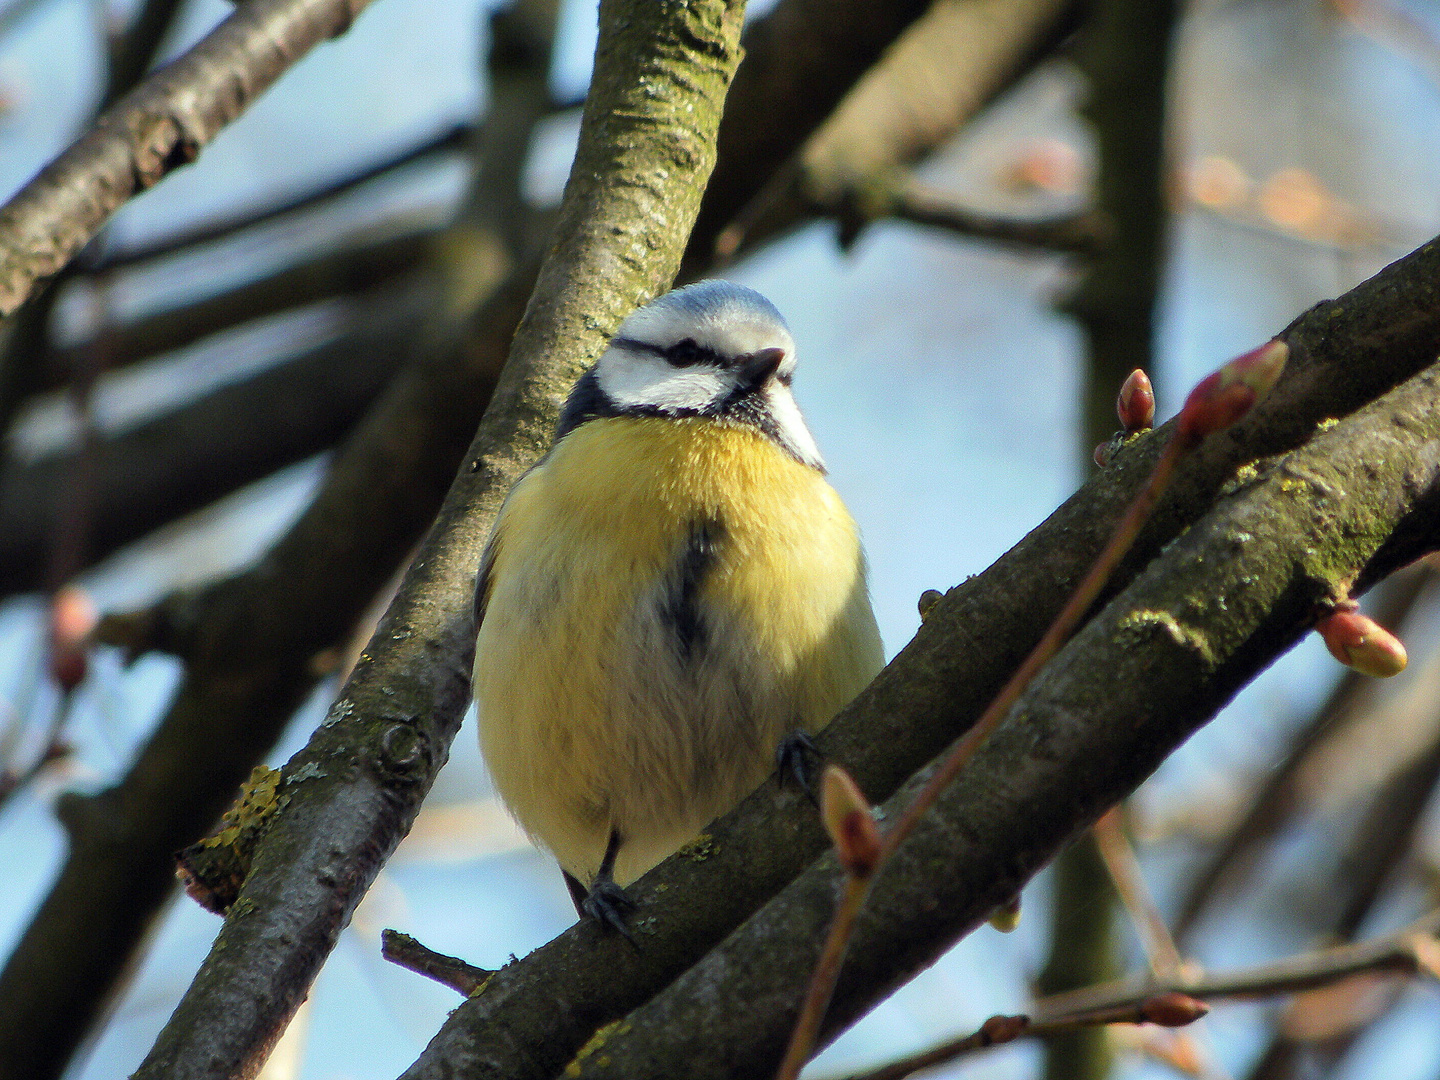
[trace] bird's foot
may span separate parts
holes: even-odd
[[[792,782],[802,790],[810,801],[818,807],[816,780],[820,772],[824,757],[812,738],[802,730],[796,730],[785,737],[777,747],[775,757],[779,781],[782,787]]]
[[[638,949],[638,945],[626,925],[625,916],[636,907],[634,901],[612,880],[597,878],[580,906],[582,915],[597,922],[603,930],[619,932]]]

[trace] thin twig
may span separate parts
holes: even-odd
[[[450,987],[465,997],[469,997],[483,986],[494,973],[490,970],[476,967],[458,958],[431,950],[409,935],[392,929],[384,929],[381,935],[381,954],[384,959]]]
[[[1187,995],[1172,992],[1159,994],[1140,1002],[1093,1010],[1036,1022],[1026,1015],[1015,1016],[999,1015],[991,1017],[974,1032],[966,1036],[946,1041],[873,1070],[847,1076],[843,1080],[900,1080],[914,1073],[977,1051],[1011,1042],[1021,1037],[1041,1037],[1078,1029],[1113,1024],[1157,1024],[1167,1027],[1180,1027],[1198,1020],[1208,1012],[1208,1007]]]
[[[1160,979],[1172,977],[1181,971],[1184,961],[1144,879],[1135,852],[1126,835],[1118,809],[1112,809],[1100,818],[1092,828],[1098,850],[1118,894],[1141,938],[1152,973]]]
[[[1206,1001],[1268,997],[1299,992],[1332,983],[1357,974],[1382,971],[1410,974],[1422,972],[1436,977],[1440,946],[1440,911],[1436,909],[1395,933],[1360,943],[1339,945],[1310,951],[1272,963],[1209,975],[1180,973],[1177,977],[1161,982],[1148,975],[1109,982],[1045,998],[1036,1003],[1034,1014],[1042,1019],[1139,1002],[1162,991],[1175,990]]]
[[[247,229],[326,203],[368,182],[415,162],[446,152],[462,149],[473,132],[469,124],[451,126],[415,145],[291,199],[255,210],[213,219],[191,228],[171,233],[151,242],[102,254],[79,269],[85,273],[96,273],[133,266],[167,257],[189,248],[211,243]]]
[[[1134,540],[1173,475],[1178,462],[1194,444],[1178,432],[1168,441],[1145,486],[1139,491],[1098,557],[1041,639],[971,729],[956,742],[950,753],[894,826],[884,834],[879,863],[881,868],[998,724],[1039,670],[1054,656],[1096,598]],[[838,906],[776,1080],[794,1080],[809,1056],[833,990],[853,926],[870,884],[854,888],[849,882]]]

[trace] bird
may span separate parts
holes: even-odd
[[[690,840],[768,778],[781,751],[799,748],[872,680],[884,663],[857,526],[826,476],[825,464],[792,394],[796,346],[782,314],[758,291],[710,279],[671,291],[632,312],[567,397],[549,451],[507,494],[480,559],[475,600],[477,631],[473,683],[482,753],[497,795],[530,838],[557,858],[579,915],[624,932],[632,903],[623,888]]]

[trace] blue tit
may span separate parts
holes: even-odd
[[[865,560],[853,520],[826,478],[823,461],[791,393],[796,347],[774,305],[753,290],[723,281],[704,281],[669,293],[629,315],[597,363],[578,380],[564,408],[551,450],[507,495],[483,556],[477,584],[477,648],[473,679],[482,751],[498,794],[527,834],[557,857],[581,913],[623,929],[624,886],[683,845],[765,780],[782,739],[823,727],[883,667],[882,647],[868,593]]]

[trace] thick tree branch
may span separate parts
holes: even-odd
[[[313,46],[346,30],[371,0],[248,0],[186,54],[156,72],[99,117],[95,125],[0,209],[0,314],[10,314],[29,295],[37,281],[59,271],[129,197],[155,184],[170,171],[195,159],[206,143]]]
[[[463,1003],[409,1074],[410,1080],[458,1074],[512,1078],[554,1076],[599,1026],[617,1020],[686,970],[826,849],[825,836],[802,797],[767,784],[707,830],[705,844],[662,864],[628,889],[649,916],[635,926],[644,951],[637,957],[625,942],[579,925],[493,977],[484,994]],[[826,754],[843,763],[870,796],[881,800],[967,729],[1045,630],[1153,465],[1162,436],[1151,435],[1130,443],[1111,465],[987,571],[950,591],[896,660],[819,735]],[[1440,244],[1431,243],[1330,304],[1319,305],[1284,332],[1293,354],[1285,376],[1257,416],[1203,446],[1176,480],[1115,582],[1122,584],[1210,505],[1223,486],[1251,461],[1301,444],[1329,417],[1347,414],[1424,367],[1440,349]]]
[[[311,980],[385,857],[404,834],[447,751],[468,697],[468,657],[473,649],[472,576],[485,535],[509,485],[545,450],[556,403],[626,313],[670,284],[714,162],[714,140],[726,91],[738,60],[743,4],[716,0],[671,6],[644,0],[603,0],[595,69],[575,161],[553,242],[489,409],[440,517],[330,715],[307,747],[285,769],[286,798],[255,854],[253,869],[205,964],[136,1076],[251,1076],[307,991]]]
[[[1027,692],[875,883],[832,1002],[829,1030],[832,1037],[1012,896],[1061,846],[1133,789],[1243,685],[1308,630],[1320,606],[1401,566],[1440,542],[1440,379],[1439,363],[1289,454],[1271,460],[1173,543],[1071,641]],[[712,952],[619,1026],[598,1034],[574,1061],[571,1076],[640,1079],[667,1075],[665,1066],[682,1060],[689,1078],[759,1075],[779,1059],[833,903],[839,867],[828,853]],[[884,807],[887,820],[896,817],[927,777],[924,770]]]
[[[155,614],[195,657],[173,706],[108,803],[107,831],[75,834],[65,867],[0,978],[0,1062],[14,1061],[24,1080],[53,1075],[64,1066],[173,884],[171,853],[208,830],[239,783],[269,748],[293,708],[313,687],[318,675],[303,659],[338,640],[433,516],[465,450],[534,279],[534,265],[520,268],[453,342],[422,342],[419,355],[350,440],[309,511],[255,570],[197,594],[174,596]],[[860,74],[854,62],[838,68],[816,42],[825,42],[846,58],[872,56],[901,28],[899,5],[868,0],[785,0],[752,27],[735,92],[762,101],[770,79],[790,94],[755,112],[728,110],[721,130],[733,130],[730,146],[749,147],[758,139],[782,140],[782,157],[796,148],[803,132],[792,127],[793,117],[806,114],[811,91],[832,87],[838,69]],[[753,195],[765,173],[737,161],[706,190],[723,204],[740,205]],[[765,30],[772,20],[815,29],[807,35]],[[474,566],[455,566],[455,589],[464,589]],[[714,237],[695,232],[691,249],[710,252]],[[88,979],[76,981],[70,973],[83,962]],[[117,910],[114,897],[134,898]]]

